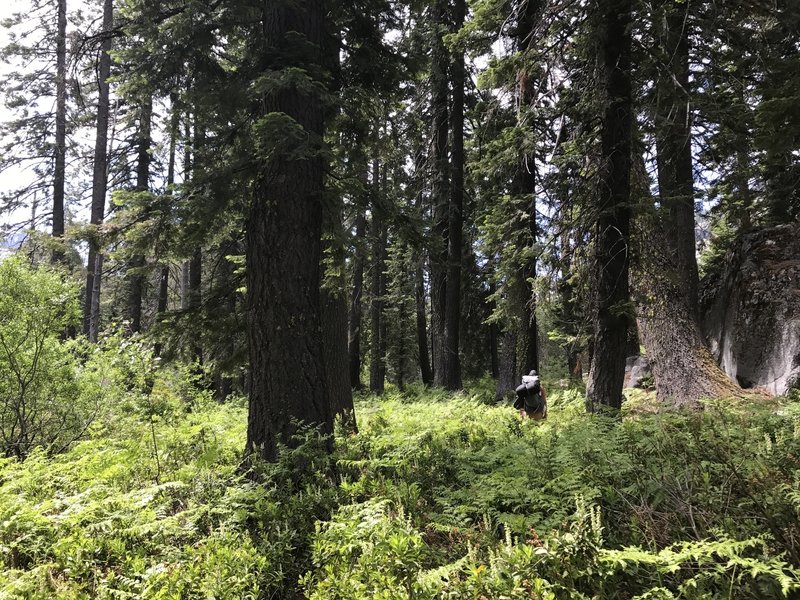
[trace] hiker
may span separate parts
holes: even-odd
[[[527,416],[535,420],[541,420],[547,418],[547,411],[546,394],[536,370],[532,370],[528,375],[523,375],[521,385],[516,388],[517,397],[513,407],[518,409],[521,417]]]

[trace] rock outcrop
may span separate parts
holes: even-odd
[[[647,357],[643,356],[631,356],[626,359],[626,370],[624,388],[643,388],[649,379],[652,385],[652,372],[650,367],[650,363]]]
[[[774,394],[784,394],[791,388],[800,386],[800,224],[779,226],[741,235],[727,254],[724,269],[701,282],[701,319],[704,333],[714,356],[723,370],[744,388],[762,388]]]

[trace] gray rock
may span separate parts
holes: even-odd
[[[704,333],[714,356],[723,370],[745,388],[763,388],[774,394],[784,394],[800,381],[800,223],[769,228],[740,236],[726,256],[724,269],[701,283],[701,320]]]
[[[629,357],[626,361],[626,383],[625,387],[632,388],[641,387],[643,379],[652,377],[649,360],[643,356]]]

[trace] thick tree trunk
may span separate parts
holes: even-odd
[[[321,340],[322,332],[320,313],[320,272],[324,162],[321,153],[308,151],[297,157],[298,148],[264,160],[246,222],[246,257],[248,304],[248,334],[251,376],[246,452],[259,455],[268,460],[276,460],[278,442],[293,446],[298,419],[319,426],[324,433],[332,433],[332,421]],[[292,4],[268,2],[262,3],[264,36],[268,55],[263,64],[271,65],[281,55],[283,67],[297,67],[313,74],[323,62],[321,49],[325,11],[321,0],[300,0]],[[323,134],[323,101],[312,86],[292,87],[286,86],[266,95],[261,108],[262,115],[285,114],[304,129],[312,144],[321,143]]]
[[[517,334],[517,355],[520,371],[524,373],[539,369],[539,351],[535,291],[533,282],[536,276],[536,258],[530,250],[522,253],[530,257],[521,266],[519,274],[520,284],[517,288],[520,319],[520,328]],[[521,209],[527,213],[527,228],[520,240],[523,250],[535,247],[537,236],[536,184],[536,156],[532,153],[523,153],[519,160],[516,187],[516,193],[523,197],[525,204]],[[534,45],[535,38],[534,31],[541,8],[541,0],[525,0],[518,5],[516,43],[518,50],[524,54]],[[518,100],[520,104],[520,127],[534,127],[526,119],[528,112],[535,101],[535,83],[532,74],[524,67],[518,74]]]
[[[324,288],[321,292],[321,303],[323,347],[325,355],[325,362],[327,373],[327,383],[329,394],[331,398],[331,410],[334,416],[341,415],[354,429],[355,425],[352,390],[349,378],[347,344],[347,300],[342,291],[331,291]]]
[[[53,262],[65,262],[65,253],[60,244],[63,240],[65,229],[65,181],[66,159],[66,35],[67,11],[66,0],[58,0],[57,15],[56,81],[55,152],[53,187],[52,234],[59,244],[54,250],[52,258]]]
[[[601,134],[603,162],[597,194],[597,216],[594,239],[595,323],[594,354],[587,387],[587,407],[593,412],[600,404],[615,409],[621,408],[625,361],[625,347],[631,316],[629,285],[630,191],[632,119],[631,38],[630,28],[632,4],[631,0],[604,0],[598,11],[598,39],[604,42],[600,50],[601,66],[600,74],[605,94],[605,111]]]
[[[569,232],[564,232],[560,239],[560,256],[559,260],[561,275],[556,288],[559,298],[559,310],[557,321],[560,328],[573,340],[564,346],[569,375],[572,380],[578,382],[582,381],[583,372],[580,358],[583,348],[579,343],[581,327],[576,308],[575,288],[570,278],[572,269],[572,258],[573,246]],[[564,222],[568,222],[567,216],[563,215]]]
[[[489,325],[490,357],[490,375],[496,380],[500,377],[499,359],[499,329],[495,323]]]
[[[441,35],[447,26],[447,0],[435,0],[433,22],[437,29],[433,37],[431,72],[431,105],[433,117],[433,140],[432,149],[433,181],[432,186],[433,220],[429,254],[430,260],[431,330],[432,356],[432,367],[434,375],[434,386],[445,386],[446,361],[445,340],[447,290],[446,286],[448,250],[449,204],[448,119],[449,110],[448,99],[448,71],[449,55]]]
[[[520,327],[517,336],[519,366],[522,374],[526,374],[533,370],[539,370],[539,355],[538,328],[536,312],[535,292],[533,288],[533,281],[536,262],[534,258],[521,270],[521,280],[516,287],[519,297],[517,301],[521,309]]]
[[[672,405],[695,406],[700,398],[711,397],[740,396],[742,390],[719,367],[704,340],[696,319],[687,304],[688,300],[683,281],[676,280],[674,276],[678,268],[675,257],[666,247],[667,234],[657,222],[647,227],[640,227],[640,265],[634,276],[639,329],[655,380],[658,400]]]
[[[426,306],[426,296],[424,282],[424,276],[422,260],[420,260],[417,267],[415,275],[416,326],[417,334],[418,356],[420,373],[424,386],[430,386],[433,384],[433,375],[429,355],[428,344]]]
[[[451,127],[452,136],[450,197],[448,215],[447,262],[444,336],[443,343],[442,383],[448,390],[457,390],[462,388],[460,355],[461,293],[461,281],[463,242],[464,168],[464,95],[465,75],[464,56],[463,52],[456,52],[450,65],[452,98]],[[466,8],[465,0],[455,0],[453,6],[454,29],[457,31],[464,23]]]
[[[352,389],[359,390],[364,387],[361,381],[361,338],[363,283],[365,262],[364,251],[364,238],[366,234],[366,218],[363,210],[359,210],[356,220],[352,277],[352,288],[351,293],[348,344],[350,383]]]
[[[111,62],[110,52],[112,39],[110,35],[102,42],[100,49],[98,73],[98,100],[93,172],[92,195],[90,223],[97,227],[103,222],[105,211],[105,202],[107,191],[108,151],[108,132],[110,105],[109,103]],[[91,342],[97,342],[100,322],[100,295],[102,271],[102,256],[98,238],[99,232],[95,231],[90,241],[87,268],[86,290],[84,310],[84,332]],[[113,0],[104,0],[103,9],[103,32],[110,32],[113,25]]]
[[[499,376],[497,380],[496,391],[496,398],[498,401],[508,399],[518,385],[518,371],[516,350],[517,348],[517,336],[515,331],[507,331],[500,337],[499,352]]]
[[[693,180],[691,148],[691,122],[689,88],[689,35],[686,14],[689,3],[665,2],[666,14],[656,13],[656,38],[660,43],[661,56],[665,58],[658,79],[655,123],[656,129],[657,164],[659,195],[659,204],[669,213],[665,217],[665,230],[688,301],[687,306],[696,319],[698,312],[698,269],[696,257]]]
[[[695,249],[695,232],[689,101],[689,54],[686,5],[666,2],[663,14],[658,12],[654,26],[664,64],[659,75],[655,118],[659,198],[659,205],[652,223],[642,223],[640,247],[641,266],[636,273],[635,284],[637,295],[639,330],[650,360],[659,400],[676,405],[694,405],[699,398],[736,395],[742,392],[717,365],[703,339],[698,320],[698,276]],[[648,194],[644,166],[639,168],[643,195]]]
[[[147,192],[149,187],[151,157],[150,152],[151,143],[152,97],[148,97],[144,102],[140,110],[140,119],[137,144],[137,169],[136,192]],[[131,333],[141,332],[142,322],[142,309],[145,284],[145,275],[143,271],[146,264],[144,256],[137,254],[131,258],[128,268],[129,289],[128,306]]]
[[[323,228],[327,234],[324,238],[323,251],[327,260],[321,261],[320,266],[323,283],[321,293],[322,342],[330,407],[334,417],[341,416],[349,428],[355,430],[355,419],[349,369],[348,338],[348,306],[345,274],[345,249],[343,242],[345,235],[342,220],[341,198],[335,206],[328,206],[323,215]],[[332,272],[325,274],[325,266],[329,262],[332,267]]]

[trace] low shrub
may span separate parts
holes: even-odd
[[[77,377],[77,362],[74,352],[74,345],[61,343],[60,338],[68,327],[76,323],[78,316],[77,292],[60,273],[43,266],[35,269],[28,266],[19,255],[0,261],[0,453],[23,458],[36,448],[42,448],[51,453],[60,452],[84,433],[97,411],[97,406],[89,396],[82,394]]]

